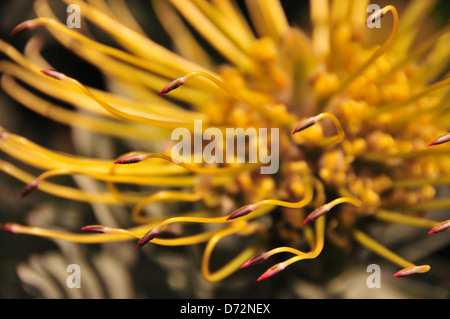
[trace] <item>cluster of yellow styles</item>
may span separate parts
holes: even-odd
[[[239,270],[280,253],[292,254],[286,260],[269,268],[258,280],[269,277],[298,261],[317,257],[323,251],[325,239],[345,249],[355,241],[401,267],[394,277],[427,272],[431,266],[413,264],[380,244],[359,228],[360,222],[380,221],[423,227],[432,235],[450,227],[450,221],[426,220],[425,212],[450,207],[450,200],[436,198],[436,186],[450,184],[450,149],[448,145],[450,78],[440,73],[448,66],[450,54],[450,31],[448,26],[413,47],[415,38],[436,1],[413,0],[400,19],[396,7],[389,5],[368,15],[369,0],[315,0],[310,2],[311,34],[289,25],[280,0],[245,1],[249,22],[233,0],[187,0],[153,1],[156,14],[172,40],[177,53],[164,48],[147,37],[129,12],[124,1],[63,1],[79,6],[84,25],[89,22],[107,33],[122,49],[109,46],[95,40],[82,29],[71,29],[59,20],[45,0],[35,1],[37,18],[18,24],[12,34],[43,26],[63,45],[99,69],[121,94],[88,87],[55,69],[39,54],[43,43],[32,36],[23,55],[4,41],[0,41],[0,51],[9,58],[0,62],[2,89],[14,99],[35,112],[60,123],[120,139],[135,139],[146,142],[152,152],[135,150],[108,160],[65,154],[39,145],[0,127],[0,149],[12,158],[43,171],[42,175],[34,176],[10,162],[0,160],[0,170],[26,183],[22,198],[34,189],[74,201],[129,206],[135,227],[122,229],[101,225],[87,225],[78,234],[10,223],[1,225],[2,229],[18,234],[28,234],[83,243],[101,243],[136,239],[138,248],[150,243],[157,245],[205,245],[200,269],[206,281],[217,282]],[[193,164],[175,162],[170,155],[171,131],[182,126],[192,131],[194,120],[203,120],[203,128],[279,128],[278,142],[280,170],[274,175],[260,175],[258,163]],[[210,259],[216,245],[230,235],[245,237],[249,245],[218,270],[210,271]],[[50,178],[62,175],[82,175],[105,183],[108,191],[95,193],[51,182]],[[192,211],[176,211],[163,218],[149,214],[145,208],[155,203],[192,203]],[[199,43],[197,33],[227,61],[218,64]],[[379,21],[383,35],[382,44],[369,44],[376,30],[367,26]],[[204,232],[190,234],[188,224],[205,224]],[[172,223],[186,227],[183,234],[170,232]],[[60,105],[32,92],[30,88],[59,101]],[[127,191],[125,185],[137,185],[141,190]]]

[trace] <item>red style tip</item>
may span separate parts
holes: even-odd
[[[14,227],[18,224],[9,223],[7,224],[0,224],[0,230],[5,231],[11,232],[14,233],[16,232],[16,228]]]
[[[279,263],[270,268],[257,279],[257,281],[260,281],[268,278],[276,274],[285,269],[285,266],[281,263]]]
[[[427,272],[432,268],[428,265],[423,265],[419,266],[413,266],[405,268],[399,271],[392,276],[394,277],[403,277],[419,273],[423,273]]]
[[[32,20],[28,20],[21,23],[15,27],[13,29],[10,33],[10,36],[14,36],[23,31],[29,29],[33,28],[35,24],[34,24]]]
[[[8,131],[2,128],[0,128],[0,138],[6,138],[8,134]]]
[[[368,25],[374,23],[379,20],[385,16],[387,12],[386,7],[375,12],[368,17],[366,21],[366,25]]]
[[[34,180],[25,187],[22,191],[19,197],[21,200],[29,194],[38,187],[39,182],[38,180]]]
[[[428,233],[428,234],[432,234],[445,231],[446,230],[450,228],[450,220],[447,220],[440,223],[436,226],[431,229]]]
[[[253,257],[243,264],[240,268],[244,268],[255,265],[256,264],[265,260],[269,257],[267,253],[264,252],[258,255]]]
[[[303,224],[305,224],[320,217],[321,216],[327,213],[330,209],[329,205],[324,205],[316,209],[310,214],[307,217],[303,222]]]
[[[442,144],[450,141],[450,133],[442,136],[441,136],[429,144],[428,146],[432,146]]]
[[[185,81],[184,77],[182,77],[174,80],[167,85],[160,91],[159,96],[161,96],[168,93],[173,90],[176,89],[181,86],[185,83]]]
[[[100,233],[107,233],[108,231],[108,227],[101,225],[89,225],[81,228],[82,230],[87,231],[95,232]]]
[[[54,70],[41,70],[42,73],[46,75],[56,79],[59,80],[63,80],[67,77],[62,73]]]
[[[145,235],[140,239],[136,247],[136,249],[140,248],[145,245],[153,239],[159,234],[160,230],[156,227],[151,230]]]
[[[252,212],[256,209],[255,205],[247,205],[240,208],[230,215],[226,220],[230,220],[234,219],[247,215]]]
[[[114,162],[116,164],[133,164],[141,162],[144,160],[145,160],[145,156],[141,155],[131,155],[133,156],[128,156],[120,159]]]
[[[315,117],[311,117],[303,121],[295,127],[292,133],[292,135],[304,130],[315,124],[317,121]]]

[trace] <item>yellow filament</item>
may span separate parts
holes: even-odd
[[[435,45],[424,61],[420,64],[420,70],[414,79],[412,84],[423,85],[434,82],[441,76],[442,72],[445,68],[444,65],[447,65],[450,58],[450,48],[448,44],[450,40],[450,34],[446,34],[437,40]]]
[[[186,216],[180,216],[176,217],[173,217],[166,219],[155,227],[161,232],[163,228],[171,224],[176,223],[197,223],[210,224],[214,224],[231,223],[227,220],[228,216],[212,217],[187,216]],[[274,208],[270,206],[266,206],[258,209],[257,216],[268,213]],[[244,216],[237,221],[242,222],[254,217],[256,216]],[[231,222],[232,225],[236,222]],[[152,242],[155,240],[153,238]]]
[[[416,61],[430,49],[440,38],[449,36],[450,25],[448,25],[443,28],[428,38],[422,43],[418,46],[410,51],[407,55],[390,68],[388,72],[380,76],[375,79],[376,83],[382,83],[386,81],[389,77],[405,68],[405,66],[414,61]]]
[[[403,268],[411,267],[415,267],[415,265],[401,257],[385,247],[363,232],[355,228],[352,232],[353,236],[357,242],[363,246],[395,264]]]
[[[240,222],[234,223],[229,227],[222,230],[210,238],[205,249],[201,265],[201,271],[203,276],[207,281],[212,282],[220,281],[227,277],[240,268],[242,264],[256,253],[260,247],[261,243],[247,247],[240,253],[221,268],[212,274],[209,268],[209,261],[214,248],[221,239],[232,234],[237,233],[250,226],[245,222]],[[245,231],[245,235],[249,236],[252,232],[247,229]],[[257,231],[255,227],[253,231]]]
[[[206,217],[188,216],[180,216],[178,217],[173,217],[166,219],[157,226],[157,227],[160,231],[165,227],[173,223],[196,223],[215,224],[226,223],[226,216],[220,217],[214,217],[210,218]]]
[[[130,237],[140,239],[140,236],[136,233],[133,231],[125,229],[108,227],[105,227],[101,225],[89,225],[92,226],[97,226],[104,227],[104,234],[110,234],[112,233],[117,234],[121,234],[126,235]]]
[[[1,61],[1,71],[11,74],[41,91],[47,94],[90,112],[111,116],[111,114],[98,106],[93,99],[82,92],[76,87],[62,81],[58,82],[44,75],[40,71],[42,68],[32,63],[13,47],[0,39],[0,51],[2,51],[18,64],[33,73],[27,72],[15,65],[5,61]],[[206,120],[204,115],[200,113],[187,111],[173,104],[154,95],[150,100],[147,95],[146,98],[153,103],[145,102],[145,112],[149,112],[152,116],[166,117],[169,110],[171,113],[171,119],[177,119],[184,122],[188,120],[199,119]],[[132,69],[112,60],[108,61],[105,56],[99,56],[98,52],[86,46],[90,51],[96,52],[95,59],[100,58],[101,64],[97,65],[101,68],[108,64],[110,71],[116,72],[116,75],[121,78],[128,74],[127,79],[131,77],[134,84],[136,78],[140,78],[146,84],[153,81],[148,74]],[[128,111],[143,111],[143,107],[142,102],[133,102],[124,98],[119,98],[113,94],[90,88],[89,90],[97,97],[107,103],[125,107]],[[167,80],[159,79],[160,80],[153,84],[153,89],[159,89]],[[195,95],[189,87],[185,93],[190,97]],[[67,29],[64,25],[63,30]],[[78,45],[75,49],[79,49]]]
[[[320,206],[324,204],[326,200],[326,196],[324,184],[317,178],[315,178],[314,181],[315,186],[316,190],[316,198],[314,202],[315,207],[316,206]]]
[[[423,108],[415,109],[409,112],[404,114],[400,117],[396,117],[392,119],[390,125],[401,125],[410,122],[414,121],[424,115],[432,115],[432,121],[438,121],[443,119],[443,114],[447,113],[446,111],[449,105],[448,99],[450,96],[450,90],[447,89],[445,93],[442,97],[438,97],[440,101],[433,105],[428,106],[427,108]]]
[[[112,190],[109,194],[91,195],[82,192],[74,191],[70,188],[62,186],[55,186],[52,184],[45,184],[43,179],[53,176],[71,174],[79,174],[111,183],[127,183],[141,185],[163,186],[170,187],[191,187],[196,185],[197,181],[197,177],[193,176],[189,177],[179,177],[169,176],[161,177],[137,176],[111,175],[108,170],[106,174],[89,171],[76,167],[71,168],[67,167],[43,173],[37,180],[40,181],[39,188],[44,191],[61,197],[72,198],[76,200],[89,201],[114,202],[112,203],[126,202],[135,203],[141,201],[148,196],[145,192],[143,195],[123,195],[117,196]],[[29,183],[35,179],[28,175],[25,176],[19,172],[12,176],[19,176],[19,180]],[[211,182],[214,187],[223,183],[227,184],[227,180],[218,181],[217,177],[213,177]],[[60,187],[61,192],[58,191],[58,187]],[[52,188],[48,185],[53,185]]]
[[[136,227],[126,230],[116,229],[112,229],[111,233],[99,234],[93,234],[85,233],[81,234],[75,233],[69,233],[36,227],[25,226],[17,224],[5,224],[4,226],[11,228],[13,233],[26,234],[48,238],[60,239],[78,243],[82,243],[86,244],[91,243],[104,243],[120,241],[126,241],[143,236],[149,228],[151,228],[152,224],[148,224]],[[218,231],[210,231],[194,235],[172,239],[161,239],[155,238],[152,242],[159,245],[168,246],[178,246],[199,244],[210,239]]]
[[[157,44],[146,37],[134,31],[91,6],[82,1],[76,0],[64,0],[68,4],[76,4],[80,6],[81,12],[84,12],[83,17],[88,19],[115,38],[116,40],[126,48],[134,52],[138,55],[148,60],[166,67],[179,73],[186,73],[192,70],[203,70],[204,68],[188,60],[183,58],[171,51]],[[39,1],[36,5],[37,9],[41,5],[42,7],[42,1]]]
[[[40,67],[41,69],[44,68],[49,69],[53,67],[45,60],[46,59],[42,56],[41,52],[44,46],[44,42],[42,38],[38,35],[33,35],[27,42],[24,48],[24,56],[33,64]]]
[[[246,0],[246,5],[250,15],[250,17],[257,32],[261,37],[271,37],[276,40],[286,31],[289,26],[285,15],[281,6],[281,3],[277,0],[268,0],[258,1]]]
[[[277,40],[289,29],[289,24],[288,22],[282,6],[280,0],[265,0],[263,1],[257,1],[259,8],[265,22],[264,22],[268,29],[271,37]]]
[[[84,113],[70,111],[54,104],[33,94],[25,89],[21,86],[9,76],[3,75],[1,82],[3,90],[23,105],[36,112],[54,121],[74,127],[77,127],[100,133],[123,138],[136,139],[153,140],[160,141],[162,137],[146,129],[136,125],[131,125],[121,122],[116,122],[83,114]]]
[[[261,38],[270,36],[270,30],[268,26],[265,21],[258,3],[259,1],[246,0],[245,3],[249,13],[251,22],[253,27],[254,27],[257,34]]]
[[[184,168],[189,171],[200,174],[215,175],[224,175],[237,174],[241,172],[251,170],[251,168],[255,168],[260,167],[258,163],[252,164],[254,163],[233,166],[221,167],[201,167],[201,166],[183,162],[168,155],[163,154],[149,153],[143,153],[131,152],[121,157],[122,159],[128,157],[128,156],[139,155],[141,156],[141,162],[154,158],[158,159],[162,159]],[[135,163],[135,165],[139,163]]]
[[[191,78],[199,76],[205,78],[209,80],[218,86],[226,92],[232,97],[237,100],[249,106],[259,113],[263,116],[269,119],[278,123],[286,124],[288,123],[287,119],[273,114],[266,106],[256,102],[247,96],[242,93],[245,93],[241,91],[238,93],[233,89],[229,87],[225,84],[219,79],[211,74],[200,71],[193,71],[180,78],[185,82]]]
[[[190,22],[197,31],[226,58],[238,67],[245,71],[251,71],[253,68],[253,61],[229,40],[205,15],[190,1],[182,0],[184,1],[175,0],[171,0],[171,2],[183,16],[186,20]]]
[[[321,144],[322,147],[338,144],[344,140],[345,136],[345,134],[340,122],[337,118],[337,117],[330,113],[325,113],[318,114],[317,119],[318,121],[324,118],[328,118],[332,120],[336,127],[337,131],[337,136],[328,138],[329,139],[322,140],[320,144]]]
[[[309,259],[313,259],[317,257],[322,251],[324,246],[325,228],[325,218],[320,218],[315,221],[315,229],[316,237],[315,242],[313,247],[311,247],[311,251],[305,253],[301,251],[289,249],[289,252],[292,252],[296,254],[296,256],[290,258],[285,261],[278,264],[276,264],[284,268],[283,269],[292,264],[301,260]],[[280,248],[281,251],[288,251],[286,246],[286,248]]]
[[[45,25],[52,31],[57,39],[68,48],[77,52],[86,59],[97,65],[97,67],[115,75],[119,78],[123,78],[134,82],[139,79],[139,83],[150,87],[156,91],[165,81],[162,76],[170,78],[176,77],[179,72],[172,71],[168,68],[159,63],[139,57],[109,46],[100,43],[90,39],[59,22],[52,18],[45,17],[41,17],[27,22],[34,26]],[[189,88],[184,96],[184,100],[193,102],[200,101],[205,94],[202,92]],[[124,64],[116,61],[123,61],[131,66]],[[143,69],[153,74],[141,72]],[[156,77],[153,73],[161,75]],[[110,60],[109,56],[115,58]],[[75,42],[80,45],[74,45]]]
[[[315,1],[310,1],[311,8],[310,9],[311,12],[310,15],[314,25],[312,39],[312,43],[314,51],[320,58],[326,58],[329,53],[330,49],[330,28],[328,23],[329,19],[329,7],[328,0],[317,0]]]
[[[127,4],[125,0],[114,0],[116,1],[111,1],[107,3],[111,9],[117,17],[117,20],[120,21],[125,25],[131,29],[141,34],[145,35],[145,33],[130,11]]]
[[[140,58],[126,53],[100,44],[95,42],[91,44],[89,39],[82,36],[76,32],[67,28],[63,24],[58,24],[59,29],[49,28],[50,32],[64,45],[95,65],[104,72],[111,73],[117,78],[124,79],[137,85],[144,85],[155,90],[162,86],[162,78],[141,70],[150,70],[160,74],[179,74],[179,69],[174,70],[170,67],[164,66],[162,62],[156,62],[151,59]],[[184,95],[180,98],[184,101],[192,103],[203,103],[205,99],[205,94],[198,90],[193,90],[189,87]],[[45,16],[50,16],[53,21],[57,19],[46,2],[41,0],[36,2],[36,9],[39,15]],[[133,65],[137,65],[138,68],[132,67],[120,62],[124,60]],[[71,41],[73,36],[79,42]],[[67,36],[60,32],[69,32]],[[192,64],[192,69],[196,65],[186,61],[187,63]],[[144,36],[147,41],[152,42]],[[110,59],[109,55],[115,57]],[[117,24],[111,28],[117,27]],[[82,45],[73,45],[75,43]],[[195,69],[201,69],[200,66]],[[49,18],[43,17],[44,20]],[[55,22],[52,26],[57,24]],[[114,20],[108,22],[116,21]]]
[[[335,206],[342,203],[350,203],[358,207],[360,207],[362,204],[363,203],[359,200],[354,198],[348,197],[340,197],[326,204],[326,205],[330,207],[330,209]]]
[[[177,51],[182,55],[192,61],[211,69],[213,68],[214,63],[209,55],[198,42],[195,37],[183,21],[171,4],[165,0],[153,0],[152,3],[159,20],[161,24],[169,35],[175,46]],[[177,76],[176,74],[172,78]]]
[[[333,145],[338,144],[344,140],[345,136],[345,134],[339,120],[333,114],[324,112],[317,115],[313,117],[307,119],[304,121],[312,121],[314,125],[315,124],[321,120],[325,118],[328,118],[332,120],[335,126],[337,131],[337,135],[335,136],[328,137],[319,141],[319,143],[321,147],[328,147]],[[304,129],[298,129],[298,131],[294,131],[293,134],[294,134],[301,131],[306,128],[302,128]],[[305,122],[301,122],[300,124],[297,124],[297,126],[300,125]]]
[[[450,149],[443,147],[436,147],[432,148],[429,148],[418,150],[406,152],[395,152],[389,153],[373,152],[369,152],[361,156],[362,159],[370,161],[380,162],[384,162],[388,159],[413,159],[421,157],[446,155],[450,153]]]
[[[72,84],[77,87],[83,92],[94,100],[102,107],[114,115],[120,118],[130,121],[146,124],[155,125],[168,128],[178,128],[183,123],[178,121],[165,121],[138,116],[123,112],[113,107],[107,103],[100,99],[95,95],[88,89],[78,81],[74,79],[67,76],[63,76],[62,80],[68,83]],[[194,124],[186,124],[192,126]]]
[[[291,258],[285,262],[286,266],[303,259],[312,259],[317,257],[322,251],[324,246],[325,230],[325,218],[319,218],[315,223],[316,241],[310,252],[297,256]]]
[[[365,22],[365,16],[367,13],[367,9],[370,2],[369,0],[352,0],[350,6],[350,14],[352,27],[357,30],[362,28],[364,26]]]
[[[205,242],[207,241],[219,231],[217,230],[212,230],[214,231],[209,231],[189,236],[179,237],[181,238],[166,239],[156,238],[152,240],[152,243],[159,245],[166,246],[180,246],[193,245]]]
[[[112,175],[108,175],[96,174],[87,172],[83,172],[76,169],[66,168],[62,168],[45,172],[38,176],[36,180],[39,184],[46,179],[56,176],[69,175],[75,175],[79,174],[100,180],[106,181],[112,183],[127,183],[142,184],[146,182],[152,182],[153,179],[148,179],[138,180],[138,178],[134,179],[128,176],[120,178],[120,177]],[[133,203],[136,202],[140,202],[148,195],[125,195],[121,194],[119,197],[120,201]],[[178,194],[179,199],[188,201],[193,199],[191,198],[199,195],[191,195],[180,193],[176,193],[170,196],[174,197]],[[161,180],[156,178],[153,182],[159,183],[157,182],[166,183],[162,180],[167,179],[166,177]],[[111,192],[112,196],[116,193]]]
[[[145,206],[153,202],[167,200],[185,201],[190,202],[202,200],[203,192],[196,191],[192,193],[169,191],[160,191],[149,196],[139,201],[136,206],[132,209],[131,217],[133,221],[139,224],[145,223],[154,219],[151,217],[143,217],[139,215]]]
[[[405,214],[396,213],[389,211],[385,210],[381,210],[372,215],[376,218],[383,221],[394,223],[398,223],[413,226],[427,228],[433,228],[439,224],[440,222],[429,220],[422,218],[414,216],[410,216]]]
[[[136,206],[133,209],[131,215],[132,220],[137,223],[144,223],[150,220],[154,219],[150,217],[143,217],[139,215],[145,206],[153,202],[157,201],[166,200],[164,201],[171,200],[193,202],[201,200],[204,196],[207,191],[207,183],[200,183],[198,187],[191,193],[170,191],[160,191],[149,196],[138,202]]]
[[[422,27],[424,19],[429,16],[430,12],[435,7],[437,0],[424,1],[418,0],[412,0],[408,5],[406,9],[402,15],[402,23],[399,28],[399,34],[398,41],[392,46],[392,51],[399,54],[404,53],[408,55],[410,54],[411,46],[415,38]]]
[[[304,252],[297,249],[290,247],[284,246],[282,247],[278,247],[273,249],[266,252],[264,253],[268,256],[272,256],[276,254],[283,253],[288,252],[286,253],[291,253],[299,256],[305,254]]]
[[[51,165],[47,162],[44,161],[49,158],[42,156],[39,159],[39,154],[33,153],[26,149],[14,149],[13,147],[4,145],[4,139],[0,139],[0,149],[17,158],[34,166],[52,170],[53,169],[63,169],[70,170],[74,173],[85,175],[96,179],[116,183],[125,183],[143,185],[183,187],[194,186],[196,182],[196,176],[170,176],[170,179],[166,176],[158,174],[153,175],[139,175],[138,171],[135,172],[136,175],[119,174],[111,175],[110,173],[111,162],[108,162],[108,166],[102,167],[101,165],[95,166],[78,166],[74,165],[64,166],[64,164]],[[213,185],[218,185],[226,180],[226,178],[217,184],[217,177],[213,181]],[[37,156],[30,158],[30,154],[36,154]]]
[[[384,106],[376,109],[371,114],[367,115],[366,119],[371,119],[378,115],[382,113],[395,111],[402,107],[410,104],[431,93],[450,85],[450,77],[447,78],[427,87],[420,92],[403,101],[389,105]]]
[[[120,202],[108,192],[103,193],[99,193],[85,192],[78,189],[59,185],[44,181],[39,185],[40,190],[49,194],[63,198],[83,202],[95,203],[112,204],[123,204]],[[27,184],[28,184],[35,180],[36,177],[26,172],[7,162],[0,160],[0,170],[4,171],[7,174]],[[132,202],[135,202],[139,199],[136,199]]]
[[[330,16],[330,20],[332,25],[340,25],[348,21],[348,18],[350,10],[351,2],[347,0],[335,0],[331,2]]]
[[[255,37],[247,21],[240,10],[238,9],[236,4],[234,1],[224,0],[213,0],[211,1],[224,16],[229,20],[232,25],[239,28],[241,37],[246,38],[249,43],[255,40]]]
[[[169,72],[170,69],[165,68],[158,64],[152,62],[140,57],[135,56],[120,50],[103,44],[93,40],[80,33],[77,32],[54,19],[47,17],[40,17],[26,22],[29,23],[34,27],[42,25],[47,26],[50,30],[54,30],[58,35],[60,34],[67,39],[62,43],[64,44],[73,46],[74,40],[85,46],[102,53],[106,54],[137,67],[168,77],[176,76],[173,72]],[[72,42],[72,45],[70,42],[66,42],[69,38]]]
[[[209,19],[213,23],[231,40],[246,54],[248,55],[251,44],[254,43],[255,39],[254,37],[249,37],[249,33],[242,32],[242,28],[240,28],[240,25],[233,24],[216,9],[213,5],[208,2],[204,0],[192,0],[195,4]]]
[[[129,240],[134,238],[128,234],[121,233],[99,234],[85,234],[69,233],[63,232],[37,227],[24,226],[16,224],[7,224],[5,225],[13,228],[13,233],[25,234],[37,236],[42,237],[60,239],[80,243],[101,243],[119,241]]]
[[[152,240],[152,243],[165,246],[176,246],[193,245],[198,244],[204,242],[208,240],[213,236],[221,230],[215,230],[203,232],[195,235],[179,237],[180,238],[165,239],[157,238]],[[139,226],[131,229],[127,229],[111,228],[107,227],[107,231],[105,234],[115,233],[119,234],[123,234],[129,236],[133,238],[141,239],[145,232],[142,231],[145,227],[148,231],[148,228],[152,228],[156,224],[155,220],[153,223],[148,223],[140,227]],[[198,213],[202,213],[201,211]]]
[[[107,160],[77,156],[73,156],[68,154],[53,151],[43,147],[21,136],[5,131],[0,126],[0,131],[3,135],[0,139],[0,149],[14,157],[18,158],[34,166],[46,169],[63,168],[67,166],[85,170],[90,172],[108,174],[110,173],[111,165],[111,160]],[[139,165],[139,170],[132,166],[126,165],[122,165],[116,168],[114,173],[118,175],[138,175],[142,177],[150,175],[152,176],[171,175],[185,175],[185,169],[175,165],[171,165],[162,160],[154,159],[156,160],[146,162]]]
[[[394,180],[393,182],[393,186],[394,188],[401,187],[407,187],[411,188],[426,185],[445,185],[450,183],[450,176],[441,176],[443,177],[423,178],[414,178],[406,179]]]
[[[117,18],[116,16],[109,5],[103,0],[87,0],[88,3],[100,11],[106,14],[112,18],[118,19]]]
[[[263,200],[252,205],[259,208],[267,205],[274,206],[280,206],[290,208],[301,208],[307,206],[312,201],[313,197],[313,189],[312,184],[309,179],[310,178],[307,178],[306,183],[306,188],[305,195],[303,199],[297,202],[290,202],[274,199],[269,199]]]
[[[445,209],[450,207],[450,200],[448,199],[435,199],[437,200],[433,200],[422,203],[415,204],[410,206],[406,205],[395,205],[395,208],[403,210],[404,209],[416,211],[431,210]]]
[[[398,13],[395,7],[391,5],[389,5],[380,10],[392,13],[394,21],[393,25],[393,29],[391,34],[389,38],[367,61],[343,81],[337,89],[332,93],[328,99],[329,100],[342,92],[359,76],[371,65],[391,47],[397,37],[398,32],[399,28],[399,18]]]

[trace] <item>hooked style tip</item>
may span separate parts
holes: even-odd
[[[115,161],[114,163],[117,164],[133,164],[141,162],[146,158],[142,155],[131,155],[133,156],[128,156]]]
[[[440,223],[436,226],[431,229],[428,233],[428,234],[432,234],[440,232],[442,232],[449,229],[450,227],[450,220],[447,220]]]
[[[268,278],[278,273],[283,270],[284,270],[285,266],[281,263],[279,263],[270,268],[257,279],[257,281],[260,281]]]
[[[89,225],[81,228],[82,230],[87,231],[95,232],[100,233],[107,233],[108,229],[108,227],[101,225]]]
[[[21,32],[25,30],[30,29],[34,27],[34,24],[32,20],[28,20],[21,23],[15,27],[13,29],[10,33],[10,36],[14,36]]]
[[[25,187],[22,191],[19,197],[20,201],[21,200],[33,191],[38,187],[39,182],[38,180],[34,180]]]
[[[247,205],[240,208],[230,215],[226,220],[231,220],[247,215],[255,210],[257,208],[253,205]]]
[[[307,217],[303,222],[303,224],[305,224],[316,219],[325,214],[330,210],[330,206],[328,205],[324,205],[316,209],[311,213],[307,216]]]
[[[428,271],[432,268],[428,265],[422,265],[420,266],[413,266],[405,268],[399,271],[392,276],[395,277],[403,277],[408,276],[413,274],[429,272]]]
[[[0,224],[0,231],[6,231],[14,233],[16,232],[16,226],[17,224],[12,223],[8,223],[6,224]]]
[[[432,146],[442,144],[450,141],[450,133],[448,134],[444,134],[446,135],[441,136],[429,144],[428,146]]]
[[[145,235],[140,239],[136,247],[136,249],[138,249],[145,245],[152,240],[159,234],[160,230],[156,227],[151,230]]]
[[[386,10],[386,6],[385,8],[379,10],[375,12],[368,17],[366,21],[366,25],[372,24],[384,17],[388,11]]]
[[[303,121],[295,127],[293,131],[292,130],[292,135],[304,130],[315,124],[317,122],[316,117],[312,117]]]
[[[270,256],[266,255],[268,254],[264,252],[251,258],[246,262],[243,264],[242,264],[240,268],[244,268],[255,265],[256,264],[265,260]]]
[[[58,80],[63,80],[67,77],[62,73],[54,70],[41,70],[42,73],[46,75],[54,78]]]
[[[185,83],[185,81],[184,77],[182,77],[174,80],[167,85],[162,89],[158,95],[161,96],[170,92],[171,91],[176,89],[181,86]]]

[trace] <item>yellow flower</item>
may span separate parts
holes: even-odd
[[[33,37],[23,55],[4,41],[0,42],[0,50],[10,59],[1,61],[2,87],[7,94],[28,108],[54,121],[124,141],[128,152],[110,159],[90,158],[62,153],[39,145],[0,127],[0,150],[14,159],[42,171],[42,175],[34,176],[10,162],[0,159],[0,170],[27,184],[20,197],[24,197],[35,189],[70,200],[109,205],[131,206],[131,219],[135,227],[118,228],[107,225],[88,225],[82,229],[98,233],[70,233],[12,223],[1,225],[7,231],[85,243],[137,240],[137,248],[149,243],[169,246],[205,244],[201,265],[202,276],[209,282],[220,281],[235,272],[280,253],[291,254],[286,260],[271,267],[258,280],[264,279],[301,260],[316,258],[323,250],[326,236],[332,244],[348,249],[352,240],[379,254],[400,267],[394,277],[426,272],[431,268],[427,265],[416,265],[391,251],[364,232],[365,224],[375,220],[424,227],[431,234],[447,229],[450,222],[426,219],[426,211],[450,206],[448,199],[438,197],[436,187],[450,182],[450,152],[447,145],[449,77],[440,73],[448,66],[450,51],[448,26],[416,45],[415,40],[435,1],[412,1],[401,17],[392,4],[368,14],[369,1],[319,0],[310,1],[311,33],[290,25],[283,9],[283,2],[277,0],[245,1],[249,22],[235,1],[221,0],[190,0],[152,1],[163,28],[172,38],[176,53],[149,39],[121,1],[111,1],[111,8],[101,1],[95,5],[79,0],[63,1],[68,5],[77,5],[82,19],[81,29],[68,27],[58,19],[46,1],[35,1],[37,18],[18,24],[12,34],[43,26],[64,46],[104,73],[110,91],[89,87],[56,69],[40,55],[39,42]],[[216,271],[210,271],[210,259],[217,243],[233,235],[241,236],[248,245],[231,260]],[[228,128],[271,132],[265,139],[247,143],[244,162],[229,144]],[[60,175],[82,175],[106,183],[107,192],[94,193],[47,180]],[[174,156],[174,131],[189,132],[189,156],[183,153],[183,160]],[[146,209],[157,202],[169,205],[173,211],[167,216],[154,216]],[[89,30],[92,25],[107,34],[118,46],[107,45],[94,39]],[[206,161],[205,150],[213,146],[218,161]],[[181,224],[185,231],[181,236],[169,232],[171,224]],[[264,174],[262,169],[278,160],[275,171]],[[206,226],[199,232],[191,232],[190,223]],[[215,131],[214,143],[204,135]]]

